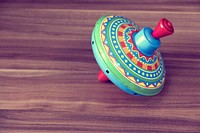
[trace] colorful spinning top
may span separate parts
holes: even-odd
[[[154,30],[150,28],[146,27],[141,30],[135,23],[128,19],[121,16],[103,16],[97,21],[92,34],[92,49],[96,60],[101,69],[98,75],[98,79],[101,81],[106,81],[110,80],[117,86],[121,89],[130,94],[150,96],[158,94],[162,89],[164,85],[166,71],[164,65],[162,57],[158,49],[160,46],[160,38],[165,36],[170,35],[175,31],[171,22],[164,18],[160,20],[158,24]]]

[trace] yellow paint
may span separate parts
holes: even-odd
[[[124,29],[120,27],[119,30],[120,31],[123,33],[124,33]]]
[[[134,56],[131,60],[134,64],[137,64],[138,61],[137,60]]]
[[[118,36],[119,42],[124,42],[123,37],[122,36]]]
[[[143,64],[142,68],[146,70],[147,70],[147,65]]]
[[[102,36],[102,41],[103,43],[106,37],[102,34],[101,38]]]
[[[132,77],[128,76],[128,80],[129,79],[135,83],[137,81]]]
[[[125,53],[126,54],[130,52],[128,48],[129,47],[124,47],[123,49]]]
[[[155,65],[156,64],[152,65],[152,70],[155,70]]]
[[[125,74],[124,69],[123,69],[120,67],[118,67],[118,69],[124,76]]]
[[[153,84],[151,84],[147,87],[150,88],[155,88]]]
[[[111,15],[107,17],[112,18],[115,16]]]
[[[104,45],[104,48],[107,54],[109,51],[109,47],[106,45]]]
[[[111,56],[109,56],[112,62],[115,63],[116,62],[115,58],[114,58]]]
[[[101,25],[101,30],[102,32],[105,28],[105,26],[103,25]]]
[[[104,19],[103,23],[104,21],[104,23],[109,21],[108,20],[107,18],[105,19]]]
[[[157,87],[161,86],[161,85],[160,81],[157,85]]]
[[[147,87],[146,86],[143,82],[139,82],[138,84],[143,87]]]

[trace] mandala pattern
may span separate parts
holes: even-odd
[[[140,30],[138,26],[133,22],[123,17],[119,16],[109,16],[104,19],[101,24],[100,29],[100,37],[105,51],[107,56],[110,60],[115,66],[120,73],[130,81],[135,84],[143,88],[148,89],[155,89],[160,87],[163,85],[165,77],[165,71],[163,61],[159,51],[157,51],[151,56],[146,56],[139,52],[137,48],[134,43],[133,39],[135,34]]]

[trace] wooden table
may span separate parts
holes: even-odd
[[[200,133],[200,35],[200,0],[186,0],[178,1],[170,0],[162,2],[158,0],[154,3],[148,0],[133,1],[101,0],[78,0],[68,1],[60,0],[56,1],[50,0],[40,1],[24,0],[13,2],[10,0],[4,0],[0,2],[0,133],[57,133],[72,132],[76,133],[81,132],[100,132],[104,133],[109,132],[137,132],[142,133],[146,132],[151,133],[161,132]],[[119,89],[111,83],[100,83],[97,79],[97,75],[99,68],[93,56],[90,41],[92,30],[97,19],[101,16],[109,14],[126,16],[142,27],[147,26],[154,28],[160,18],[165,17],[173,22],[175,29],[175,34],[171,36],[162,39],[162,45],[160,49],[164,59],[167,71],[166,83],[164,89],[159,95],[151,97],[140,97],[127,94]]]

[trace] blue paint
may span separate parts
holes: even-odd
[[[151,56],[153,55],[155,50],[160,47],[160,39],[155,39],[152,35],[153,30],[147,27],[145,27],[136,34],[133,35],[133,38],[135,39],[133,39],[138,50],[142,53],[147,56]]]

